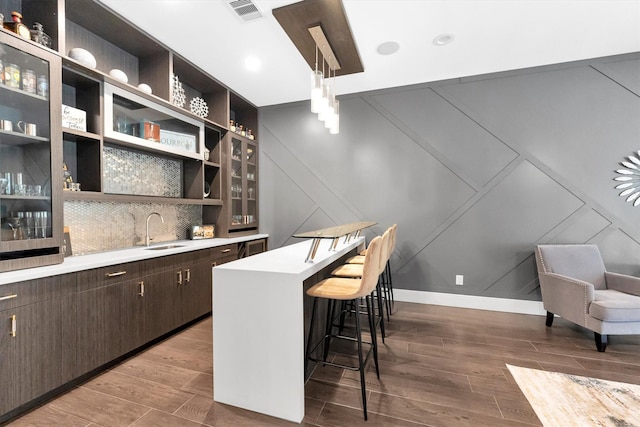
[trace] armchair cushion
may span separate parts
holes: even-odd
[[[609,289],[607,290],[596,290],[594,293],[594,301],[589,305],[588,314],[603,321],[616,322],[627,322],[640,321],[640,297],[638,296],[620,292],[616,290]]]
[[[640,277],[630,276],[617,273],[605,272],[606,281],[608,289],[614,289],[626,293],[635,295],[640,297]]]

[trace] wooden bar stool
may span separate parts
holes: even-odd
[[[371,295],[378,280],[380,268],[379,263],[382,238],[378,236],[370,242],[369,250],[364,262],[362,276],[358,279],[331,277],[313,285],[306,294],[314,298],[307,344],[305,363],[305,373],[309,361],[361,372],[360,377],[364,419],[367,420],[366,392],[365,379],[365,366],[372,353],[378,379],[379,373],[375,324],[372,314],[372,306]],[[327,361],[329,348],[332,338],[357,342],[358,366],[346,365]],[[334,334],[334,320],[340,316],[335,314],[336,302],[351,301],[356,308],[355,323],[356,328],[355,337],[342,335],[338,332]],[[319,297],[328,300],[328,305],[325,334],[317,343],[313,343],[313,334]],[[360,310],[357,308],[361,299],[365,299],[366,311],[370,330],[371,342],[363,342],[362,337],[362,330],[360,322]],[[324,343],[323,358],[314,357],[315,350]],[[365,355],[363,351],[363,344],[370,345]]]
[[[386,336],[384,320],[384,311],[383,306],[387,304],[386,299],[383,294],[382,283],[383,285],[383,275],[389,254],[389,252],[391,241],[391,227],[382,235],[382,240],[379,259],[379,271],[378,282],[376,285],[376,297],[378,304],[378,320],[375,324],[379,324],[383,343]],[[363,276],[364,264],[348,263],[338,267],[331,272],[332,276],[357,279]]]

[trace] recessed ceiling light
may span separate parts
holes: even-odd
[[[399,46],[400,47],[398,43],[394,41],[388,41],[381,44],[377,47],[377,52],[382,55],[390,55],[395,53],[399,50]]]
[[[436,46],[442,46],[446,45],[450,43],[454,40],[455,36],[456,35],[450,34],[440,34],[433,39],[433,44]]]
[[[255,72],[259,71],[261,67],[261,61],[256,57],[252,56],[245,58],[245,64],[246,68],[250,71]]]

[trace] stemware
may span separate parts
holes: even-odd
[[[7,217],[6,219],[7,223],[13,232],[13,240],[18,240],[18,232],[20,229],[22,225],[22,218],[18,217]]]

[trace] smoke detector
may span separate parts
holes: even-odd
[[[252,0],[227,0],[228,4],[232,9],[241,19],[245,21],[249,21],[257,19],[263,17],[263,15],[256,5]]]

